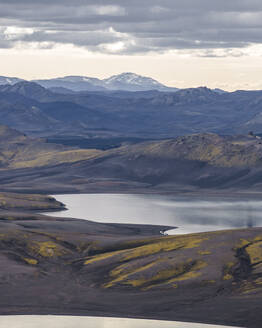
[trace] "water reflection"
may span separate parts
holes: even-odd
[[[218,230],[234,228],[262,226],[262,201],[245,199],[237,200],[233,199],[227,200],[221,198],[201,199],[194,197],[181,197],[157,195],[129,195],[107,194],[83,194],[81,195],[56,195],[55,197],[67,205],[68,211],[52,214],[58,216],[63,216],[87,219],[99,222],[120,223],[153,224],[160,224],[180,227],[170,233],[185,233]]]
[[[222,326],[187,323],[183,323],[163,321],[144,320],[128,319],[105,318],[101,318],[62,316],[0,316],[0,327],[17,328],[44,328],[48,327],[57,328],[122,328],[203,328],[211,328],[222,327]]]

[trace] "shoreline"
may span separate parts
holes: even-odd
[[[150,319],[139,317],[135,318],[126,316],[122,317],[118,316],[87,316],[79,315],[81,316],[73,315],[49,315],[51,314],[43,315],[34,315],[36,314],[28,315],[23,315],[17,314],[19,315],[0,315],[0,325],[1,323],[1,317],[8,317],[15,318],[19,317],[19,319],[26,318],[30,318],[30,320],[35,319],[52,319],[52,324],[54,324],[53,320],[56,319],[69,319],[67,318],[74,319],[80,319],[80,321],[75,323],[73,321],[72,324],[81,324],[81,321],[98,320],[102,319],[114,321],[115,324],[120,323],[121,325],[121,321],[127,322],[128,321],[132,322],[132,324],[136,323],[151,324],[149,328],[170,328],[174,327],[181,328],[189,328],[193,327],[198,328],[204,327],[209,328],[234,328],[232,327],[240,328],[242,327],[238,327],[234,326],[217,325],[209,323],[196,322],[180,321],[173,321],[162,319]],[[84,322],[85,328],[88,322]],[[140,326],[136,328],[144,328],[144,324],[143,327],[139,325]],[[127,327],[132,328],[133,326]],[[12,326],[9,327],[12,328]]]
[[[233,249],[244,239],[260,242],[262,234],[262,228],[241,229],[199,233],[182,236],[161,236],[159,231],[171,227],[164,226],[109,223],[100,223],[78,219],[49,217],[49,216],[36,213],[19,213],[20,217],[1,221],[1,233],[6,233],[7,240],[4,245],[1,261],[2,268],[12,268],[3,284],[0,299],[1,315],[50,315],[116,317],[123,317],[171,321],[208,323],[207,324],[246,326],[250,319],[254,324],[247,327],[261,328],[260,312],[253,313],[253,309],[260,306],[260,285],[254,294],[250,285],[244,298],[242,294],[242,287],[247,279],[254,281],[250,262],[247,270],[249,277],[238,276],[238,271],[243,269],[241,259]],[[128,264],[142,268],[151,262],[156,267],[148,272],[148,279],[171,263],[175,263],[179,260],[185,263],[188,277],[177,282],[177,287],[165,287],[169,280],[162,281],[163,285],[157,286],[157,282],[149,280],[153,288],[148,290],[123,283],[107,288],[102,287],[109,282],[112,269]],[[39,254],[32,247],[22,249],[28,253],[27,257],[38,260],[36,265],[20,261],[25,256],[21,253],[21,246],[30,243],[50,243],[62,250],[53,257]],[[239,261],[230,280],[223,280],[225,266],[235,260]],[[122,254],[135,256],[126,262],[121,259]],[[237,316],[240,310],[250,312],[245,318]],[[149,252],[141,256],[135,251],[143,250],[144,245]],[[200,265],[196,272],[200,275],[194,273],[194,262]],[[176,244],[169,250],[169,241]],[[5,257],[8,252],[18,255]],[[167,250],[163,249],[164,242],[168,243]],[[160,259],[168,262],[162,266]],[[122,278],[129,274],[128,269]],[[87,264],[90,259],[93,263]]]

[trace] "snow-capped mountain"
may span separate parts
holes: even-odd
[[[34,82],[45,88],[50,89],[54,92],[65,94],[69,94],[73,92],[96,91],[104,92],[109,91],[126,91],[130,92],[141,91],[148,91],[155,90],[165,92],[175,92],[180,89],[176,88],[168,87],[151,78],[128,72],[117,75],[114,75],[108,78],[102,79],[85,76],[68,76],[49,79],[33,80],[30,82]],[[25,82],[25,80],[14,77],[8,77],[0,76],[0,85],[13,85],[19,82]],[[219,89],[212,89],[212,91],[218,94],[228,93],[226,91]]]
[[[25,80],[13,77],[8,77],[0,76],[0,85],[13,85],[19,82],[21,82]]]
[[[166,86],[151,78],[142,76],[132,73],[121,73],[123,74],[113,76],[109,78],[103,79],[94,78],[82,76],[68,76],[60,78],[51,79],[45,80],[35,80],[33,81],[47,88],[66,88],[75,91],[111,91],[115,90],[130,91],[146,91],[150,90],[167,91],[173,92],[179,89],[166,87]]]
[[[179,90],[175,88],[170,88],[166,86],[151,78],[142,76],[132,73],[123,73],[119,75],[115,75],[109,78],[103,80],[104,86],[109,89],[112,90],[138,91],[156,90],[161,91],[175,91]]]

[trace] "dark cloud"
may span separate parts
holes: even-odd
[[[214,56],[212,49],[225,49],[225,53],[231,53],[226,49],[235,48],[243,48],[253,43],[262,44],[262,0],[236,0],[232,1],[224,0],[215,1],[209,0],[128,0],[73,0],[45,0],[41,1],[31,0],[0,0],[0,48],[13,47],[18,44],[36,43],[40,45],[73,44],[94,51],[123,53],[127,54],[144,53],[152,51],[157,52],[180,49],[203,49],[203,56]]]

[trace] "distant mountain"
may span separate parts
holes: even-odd
[[[0,86],[0,118],[1,123],[17,129],[21,131],[26,132],[32,134],[36,133],[43,132],[43,133],[52,131],[57,129],[58,127],[57,123],[53,118],[49,117],[42,112],[40,108],[40,103],[31,98],[27,97],[23,95],[25,93],[23,87],[8,85],[10,86]],[[34,93],[32,91],[32,98]],[[18,93],[19,90],[22,93]]]
[[[60,88],[57,93],[32,82],[25,81],[12,85],[0,85],[0,113],[1,123],[18,129],[30,135],[47,136],[63,135],[99,138],[103,137],[110,138],[127,138],[160,139],[195,133],[211,132],[221,134],[247,134],[250,130],[260,134],[262,130],[262,91],[240,91],[229,93],[218,93],[205,87],[182,89],[175,92],[166,92],[154,90],[133,92],[120,90],[103,92],[99,91],[79,92],[68,91]]]
[[[228,93],[228,92],[219,88],[216,88],[211,90],[219,94],[223,94]]]
[[[67,76],[62,78],[58,78],[45,80],[37,80],[31,81],[37,83],[41,85],[46,88],[62,88],[69,89],[75,91],[110,91],[114,90],[131,91],[146,91],[150,90],[167,91],[173,92],[179,90],[176,88],[171,88],[164,85],[151,78],[142,76],[132,73],[121,73],[123,74],[113,76],[109,78],[100,80],[101,79],[87,77],[83,76]]]
[[[21,81],[13,85],[4,85],[0,86],[0,92],[2,92],[15,93],[31,99],[36,99],[34,100],[40,101],[47,98],[47,97],[52,95],[51,91],[50,91],[36,83],[32,82],[25,81]]]
[[[0,76],[0,85],[13,85],[19,82],[24,81],[25,81],[25,80],[14,77],[8,77]]]
[[[76,92],[71,89],[69,89],[62,87],[52,87],[47,89],[54,93],[62,94],[66,95],[67,94],[71,94],[71,95],[75,93]]]
[[[149,77],[142,76],[134,73],[127,72],[104,79],[100,79],[86,76],[68,76],[49,79],[40,79],[31,81],[45,88],[57,93],[64,94],[69,94],[73,92],[110,92],[115,91],[138,92],[150,91],[171,92],[175,92],[179,90],[178,88],[168,87]],[[0,76],[0,85],[13,85],[20,82],[25,82],[25,80],[13,77],[8,77]],[[219,94],[223,94],[227,92],[217,88],[212,90],[213,91]]]
[[[178,90],[177,88],[173,88],[167,87],[166,86],[151,78],[142,76],[132,73],[123,73],[119,75],[115,75],[109,78],[102,80],[105,87],[111,90],[135,91],[145,91],[149,90],[168,91],[173,91],[173,92]]]
[[[4,85],[0,86],[0,113],[1,123],[17,129],[31,135],[39,135],[43,136],[61,134],[67,134],[67,132],[72,135],[80,134],[86,131],[87,126],[98,128],[97,122],[103,122],[107,123],[106,119],[107,115],[101,115],[100,113],[88,108],[77,104],[77,99],[72,98],[70,95],[56,94],[34,82],[20,82],[14,85]],[[86,105],[86,97],[82,102]]]
[[[72,90],[77,92],[82,91],[105,91],[107,90],[103,85],[102,81],[98,79],[81,76],[68,76],[66,77],[58,78],[42,80],[36,80],[32,81],[46,88],[62,88]]]

